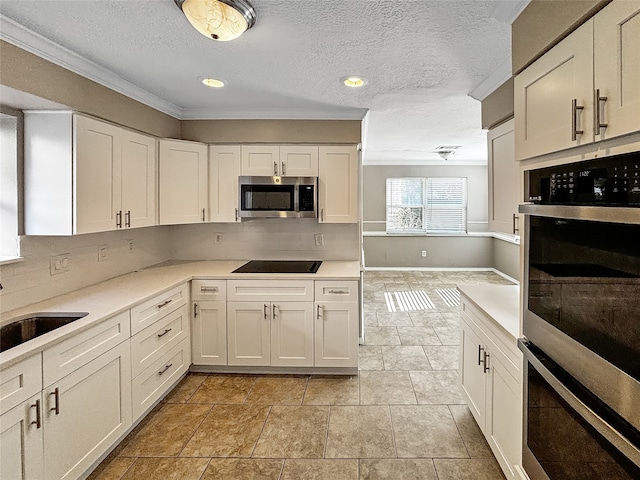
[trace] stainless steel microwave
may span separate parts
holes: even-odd
[[[240,218],[317,218],[317,177],[254,176],[240,176],[238,191],[239,195],[238,210]]]

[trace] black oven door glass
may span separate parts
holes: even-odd
[[[528,367],[527,371],[526,424],[526,445],[551,480],[634,480],[640,478],[640,469],[619,451],[594,428],[579,415],[570,406],[537,371],[531,363],[527,362]],[[588,391],[549,360],[545,360],[538,357],[553,374],[572,390],[582,390],[586,396],[590,396]],[[589,403],[604,418],[617,427],[625,421],[619,418],[613,421],[614,413],[607,412],[608,408],[594,397]],[[637,441],[637,431],[633,432],[633,427],[624,430]]]
[[[640,258],[640,225],[620,224],[530,216],[529,254],[528,309],[535,314],[633,377],[640,380]]]
[[[260,185],[250,184],[248,185],[241,185],[241,209],[244,211],[295,211],[295,185]]]

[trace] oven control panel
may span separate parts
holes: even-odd
[[[640,151],[634,153],[533,170],[529,171],[529,201],[541,204],[590,205],[625,206],[640,206]]]

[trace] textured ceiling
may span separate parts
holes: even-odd
[[[467,95],[510,57],[510,23],[497,20],[496,10],[514,2],[479,0],[251,0],[257,15],[257,25],[233,42],[213,42],[193,29],[172,0],[46,0],[1,0],[0,13],[20,25],[102,67],[150,95],[156,106],[181,118],[290,118],[361,119],[368,113],[364,162],[407,163],[443,160],[431,150],[440,145],[461,145],[452,161],[486,162],[485,134],[480,127],[480,103]],[[361,89],[350,89],[340,84],[341,77],[354,74],[365,77],[369,83]],[[221,78],[228,84],[224,89],[209,89],[199,84],[202,77]]]

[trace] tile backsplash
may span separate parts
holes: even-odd
[[[216,224],[161,226],[67,237],[28,236],[21,238],[21,253],[24,261],[0,266],[0,282],[4,288],[0,292],[0,314],[6,312],[168,260],[290,259],[357,260],[361,257],[358,224],[320,224],[314,219],[282,219],[271,219],[233,224]]]

